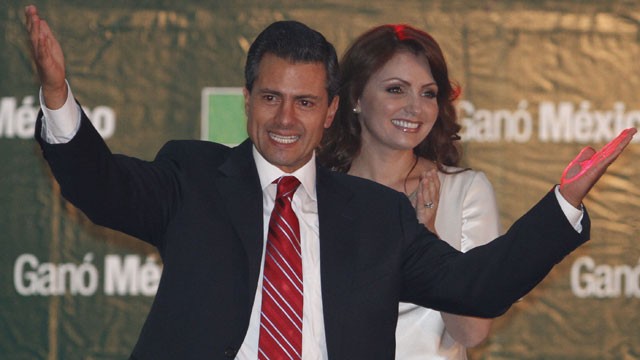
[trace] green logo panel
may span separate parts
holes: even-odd
[[[244,100],[241,87],[207,87],[202,90],[202,107],[201,130],[201,139],[220,143],[233,146],[238,144],[247,138],[246,127],[246,117],[244,111]]]

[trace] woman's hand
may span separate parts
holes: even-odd
[[[424,224],[426,228],[436,235],[435,222],[437,209],[439,202],[440,183],[436,169],[432,169],[421,174],[419,182],[415,207],[418,220],[421,224]]]

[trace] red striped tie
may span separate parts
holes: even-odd
[[[269,225],[265,257],[262,294],[262,301],[258,359],[272,360],[287,359],[301,359],[302,351],[302,320],[303,296],[302,267],[299,222],[291,206],[292,197],[300,183],[294,176],[284,176],[275,181],[277,185],[277,194]]]

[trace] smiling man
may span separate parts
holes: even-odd
[[[337,108],[338,98],[334,96],[330,99],[326,86],[326,72],[324,64],[320,62],[295,62],[267,52],[260,61],[258,75],[250,88],[244,88],[245,106],[248,121],[247,126],[248,133],[259,153],[272,164],[289,173],[293,172],[311,160],[314,150],[320,142],[324,129],[330,127]]]
[[[165,264],[158,291],[131,358],[136,359],[301,359],[393,359],[399,300],[453,313],[489,317],[498,316],[536,285],[564,256],[588,239],[589,218],[575,207],[629,141],[635,131],[625,132],[602,152],[585,151],[569,165],[558,193],[550,192],[502,237],[462,255],[417,223],[413,208],[404,195],[372,182],[323,169],[315,164],[314,150],[321,140],[323,130],[331,125],[337,107],[338,71],[335,49],[321,34],[295,21],[276,22],[265,29],[251,45],[245,69],[245,100],[249,138],[236,148],[200,141],[170,141],[151,162],[111,153],[75,100],[65,80],[64,58],[61,47],[33,5],[24,10],[33,54],[41,84],[41,112],[36,129],[37,139],[65,197],[98,224],[130,234],[157,247]]]

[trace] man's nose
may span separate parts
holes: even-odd
[[[286,101],[285,99],[282,103],[279,109],[277,117],[277,121],[281,124],[285,125],[292,124],[295,120],[296,116],[295,107],[295,103],[291,101]]]

